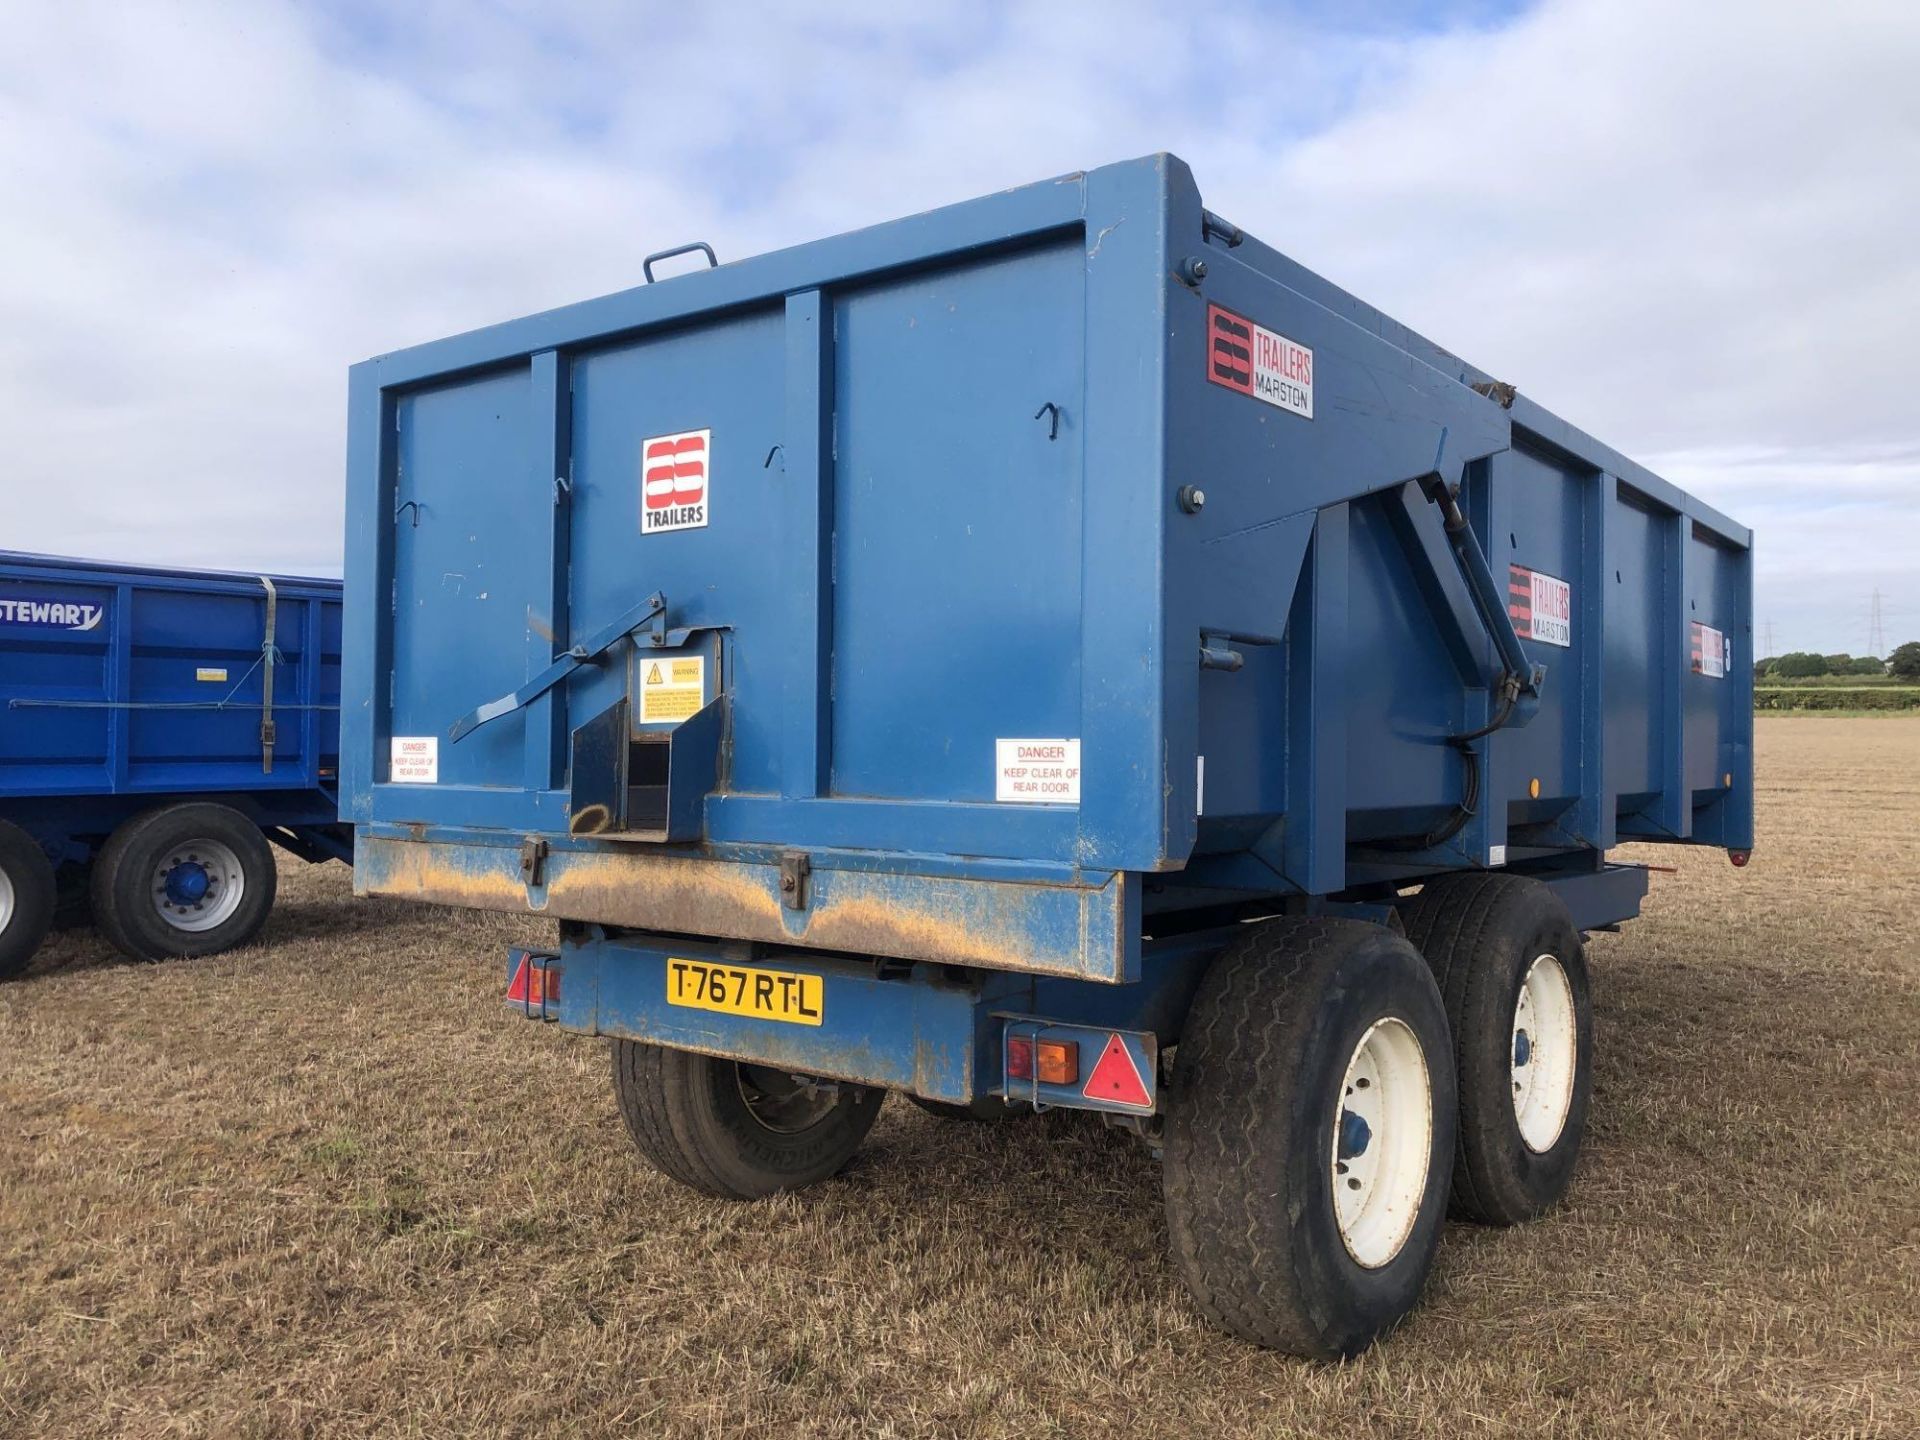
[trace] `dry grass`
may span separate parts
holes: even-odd
[[[1519,1232],[1450,1228],[1427,1305],[1388,1343],[1347,1367],[1312,1367],[1249,1349],[1202,1327],[1165,1262],[1156,1170],[1138,1144],[1084,1116],[1059,1115],[987,1129],[940,1123],[896,1102],[847,1176],[803,1196],[737,1208],[693,1198],[638,1166],[613,1111],[603,1046],[527,1025],[498,1006],[499,955],[514,923],[350,899],[343,870],[287,871],[285,899],[261,947],[209,961],[146,968],[115,962],[90,935],[61,938],[47,967],[0,994],[0,1433],[73,1435],[526,1434],[1440,1434],[1912,1435],[1920,1425],[1920,722],[1763,721],[1762,847],[1746,872],[1715,854],[1665,850],[1648,919],[1594,945],[1600,1053],[1595,1130],[1569,1209]]]

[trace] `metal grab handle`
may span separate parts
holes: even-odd
[[[643,273],[647,283],[654,283],[652,268],[656,262],[698,251],[704,253],[709,262],[710,268],[717,268],[718,262],[712,246],[703,241],[695,241],[648,255],[643,261]]]

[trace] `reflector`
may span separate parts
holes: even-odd
[[[542,967],[536,969],[531,962],[531,957],[522,955],[504,998],[510,1003],[536,1008],[559,1000],[560,972]]]
[[[1120,1035],[1116,1033],[1111,1035],[1081,1094],[1086,1098],[1150,1109],[1153,1103],[1134,1061]]]

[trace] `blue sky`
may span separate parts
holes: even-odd
[[[733,258],[1109,160],[1169,148],[1192,164],[1209,205],[1757,528],[1761,550],[1758,611],[1782,648],[1863,651],[1870,594],[1879,589],[1891,642],[1920,631],[1920,410],[1910,398],[1907,332],[1920,308],[1920,6],[1829,0],[1816,9],[1774,0],[1550,0],[1538,5],[1144,3],[663,5],[521,3],[111,5],[76,1],[13,11],[0,69],[0,434],[7,446],[5,546],[181,563],[330,571],[339,567],[345,368],[368,354],[634,284],[645,252],[699,235]]]

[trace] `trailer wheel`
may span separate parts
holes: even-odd
[[[1592,1027],[1589,981],[1581,940],[1560,897],[1539,881],[1507,874],[1466,874],[1430,881],[1408,909],[1408,935],[1427,958],[1443,995],[1454,1040],[1460,1099],[1460,1127],[1451,1208],[1458,1217],[1502,1226],[1534,1218],[1562,1198],[1570,1183],[1590,1107]]]
[[[764,1067],[616,1038],[612,1054],[615,1093],[622,1116],[638,1150],[661,1174],[716,1198],[748,1200],[813,1184],[837,1173],[856,1152],[877,1117],[886,1093],[881,1089],[815,1080],[773,1067]]]
[[[269,844],[255,823],[226,805],[191,801],[148,812],[123,823],[101,850],[92,870],[92,904],[97,928],[122,954],[149,961],[214,954],[245,943],[259,932],[273,903],[278,878]]]
[[[56,886],[53,868],[39,844],[24,830],[8,821],[0,821],[0,981],[23,973],[40,946],[52,922],[56,900]]]
[[[981,1095],[966,1105],[929,1099],[909,1094],[908,1099],[916,1106],[930,1115],[943,1120],[979,1123],[999,1121],[1018,1115],[1031,1113],[1031,1106],[1024,1102],[1007,1100],[996,1095]]]
[[[1258,1344],[1318,1359],[1355,1355],[1408,1313],[1424,1287],[1442,1228],[1454,1146],[1455,1092],[1445,1014],[1432,976],[1413,948],[1385,927],[1357,921],[1285,918],[1248,929],[1213,961],[1194,999],[1176,1053],[1166,1120],[1163,1183],[1173,1258],[1201,1310],[1216,1325]]]

